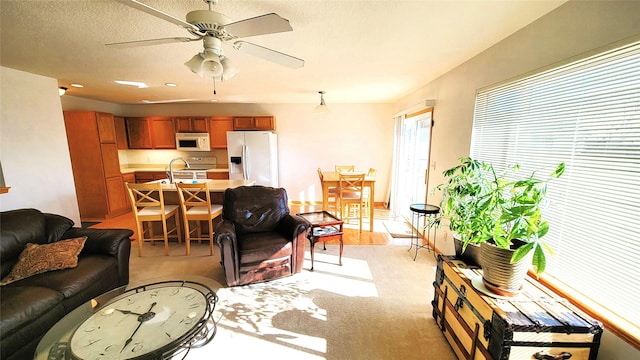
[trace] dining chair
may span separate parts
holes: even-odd
[[[352,212],[357,211],[359,222],[359,231],[362,231],[363,200],[365,173],[356,173],[352,174],[348,173],[339,173],[339,194],[338,201],[341,217],[343,220],[348,219],[352,216]]]
[[[181,237],[180,226],[178,218],[178,205],[165,205],[162,184],[158,183],[139,183],[141,184],[129,183],[126,184],[131,202],[134,216],[136,223],[138,246],[138,256],[142,256],[144,241],[150,241],[153,245],[155,241],[163,240],[165,247],[165,255],[169,255],[168,241],[169,237],[175,237],[181,243]],[[153,222],[161,222],[162,228],[162,235],[155,235],[153,229]],[[168,220],[173,218],[174,227],[168,229]]]
[[[198,240],[199,244],[203,240],[209,240],[210,246],[210,255],[213,255],[214,249],[214,227],[213,220],[222,215],[222,205],[216,204],[211,204],[210,188],[208,182],[194,184],[182,183],[177,183],[176,185],[178,192],[183,220],[186,248],[186,255],[189,256],[191,252],[190,244],[192,240]],[[207,222],[208,226],[208,232],[203,235],[202,228],[202,222]],[[191,228],[190,222],[195,225]],[[195,232],[196,236],[192,236]]]
[[[374,199],[371,199],[370,196],[371,189],[368,186],[364,188],[363,196],[364,198],[364,210],[366,214],[370,214],[370,206],[373,206]],[[367,177],[375,179],[376,174],[376,170],[374,168],[370,168],[367,174]]]
[[[352,172],[355,170],[355,166],[353,165],[335,165],[335,171],[338,172]]]
[[[328,204],[328,209],[322,209],[337,214],[337,203],[339,194],[338,187],[333,186],[328,188],[327,196]],[[324,191],[324,176],[320,167],[317,170],[323,192],[323,197],[325,196]]]

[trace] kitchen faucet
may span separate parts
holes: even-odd
[[[180,160],[184,162],[187,169],[190,168],[190,165],[186,159],[182,158],[178,157],[180,158],[175,158],[170,161],[169,166],[169,173],[168,171],[169,177],[169,183],[172,184],[174,183],[173,164],[176,160]]]

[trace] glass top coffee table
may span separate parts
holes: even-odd
[[[93,299],[73,310],[53,326],[40,341],[33,358],[38,360],[69,359],[167,359],[176,356],[184,356],[192,348],[206,345],[216,334],[216,325],[223,315],[216,308],[220,301],[218,294],[223,285],[211,279],[199,276],[182,276],[182,279],[170,278],[158,278],[130,284],[110,291]]]
[[[314,250],[316,242],[323,242],[323,246],[328,241],[339,240],[340,249],[339,254],[339,265],[342,266],[343,242],[343,221],[334,216],[326,211],[315,211],[317,212],[300,213],[296,215],[303,217],[311,223],[311,230],[308,235],[308,239],[310,240],[311,268],[310,270],[313,271],[314,265]]]

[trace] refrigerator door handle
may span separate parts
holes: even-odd
[[[247,151],[247,146],[245,145],[243,145],[242,154],[244,160],[243,169],[243,178],[244,180],[248,180],[248,170]]]

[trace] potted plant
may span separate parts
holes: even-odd
[[[442,191],[442,198],[440,204],[440,225],[445,218],[448,222],[448,227],[452,231],[455,244],[456,256],[470,265],[480,265],[480,250],[478,245],[471,240],[480,235],[479,228],[476,223],[479,216],[480,208],[477,203],[487,191],[487,184],[482,175],[489,170],[489,164],[466,157],[459,160],[459,164],[442,172],[448,182],[438,185],[437,189]]]
[[[538,178],[535,172],[523,177],[518,177],[519,165],[515,165],[498,174],[491,164],[463,157],[459,165],[444,172],[449,181],[457,182],[462,175],[466,181],[465,186],[457,189],[457,194],[467,195],[456,200],[465,204],[452,208],[456,211],[451,217],[448,206],[451,196],[443,193],[443,215],[449,214],[449,221],[454,220],[454,231],[459,232],[465,247],[471,243],[480,244],[481,262],[483,269],[483,282],[490,290],[505,295],[511,295],[517,292],[531,263],[536,274],[542,273],[546,266],[546,254],[553,251],[540,240],[549,230],[549,223],[542,218],[542,207],[544,203],[548,181],[563,174],[565,167],[563,162],[546,178]],[[465,221],[465,224],[455,224],[455,221]]]

